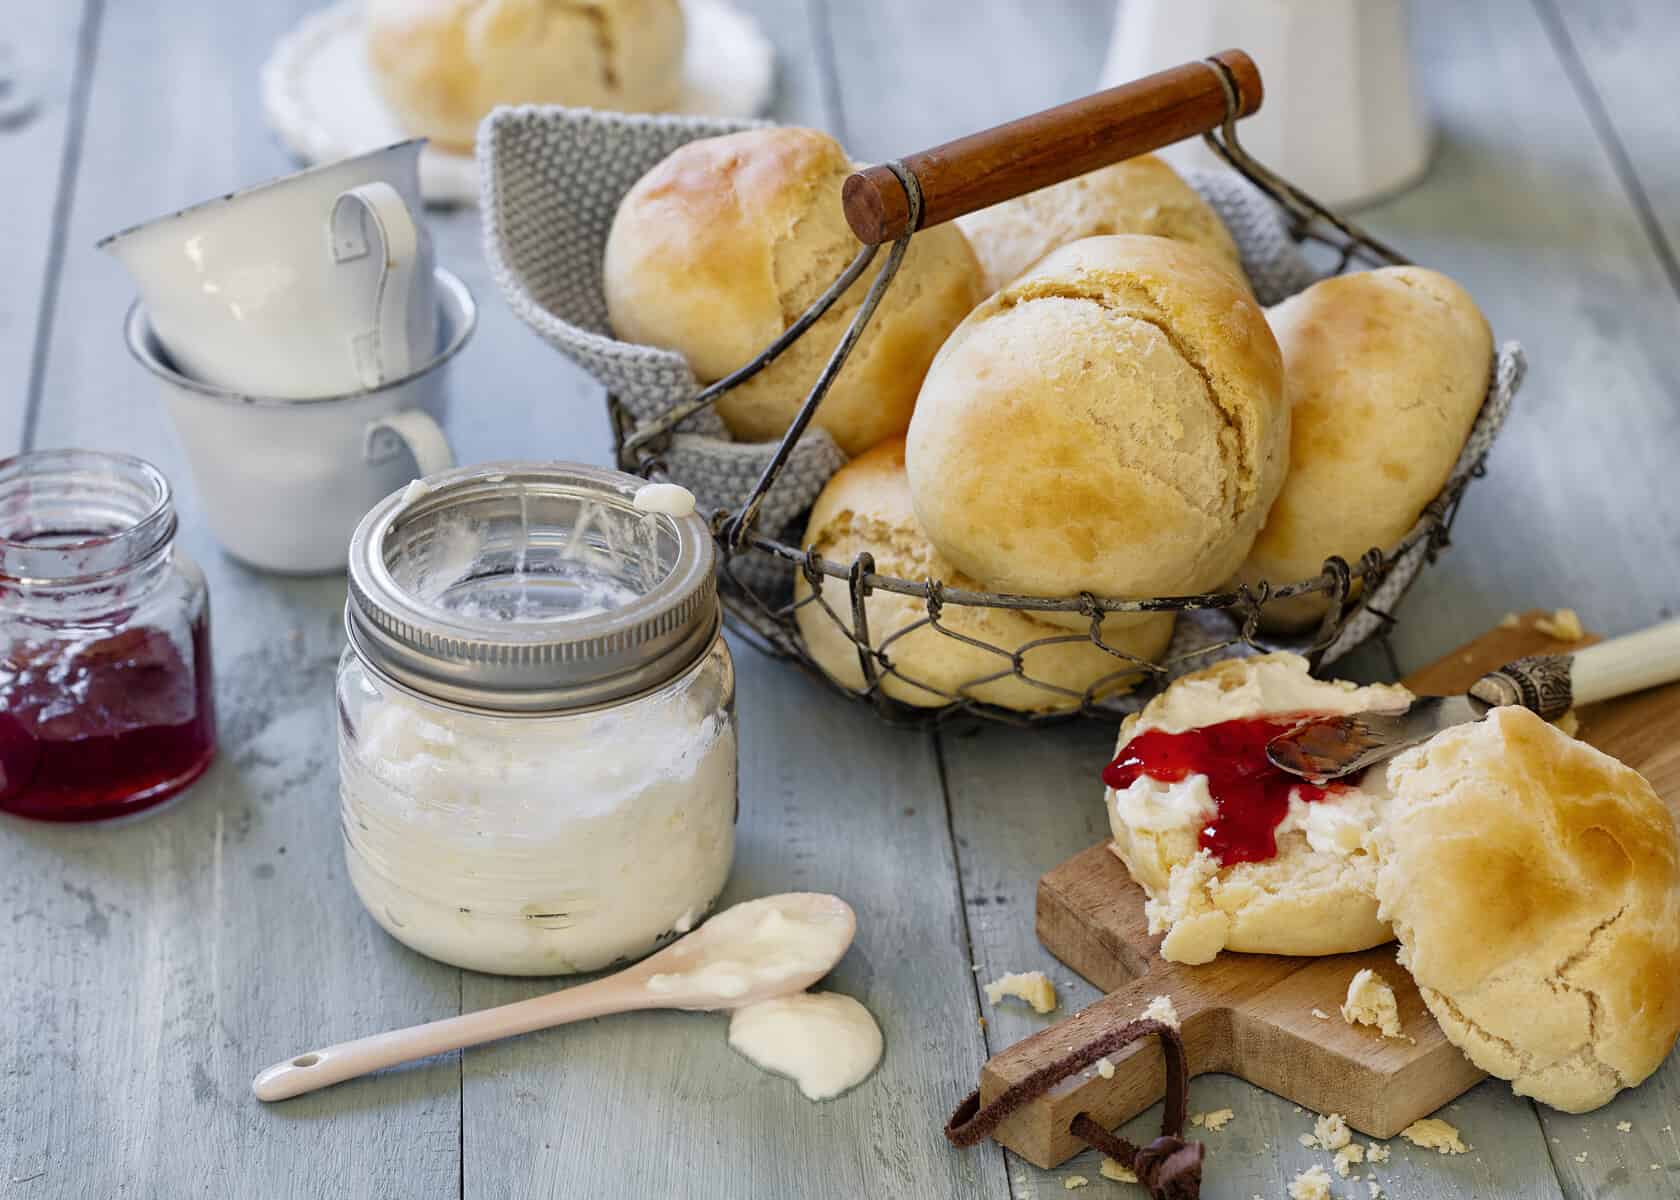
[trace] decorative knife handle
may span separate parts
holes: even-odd
[[[1518,659],[1482,677],[1468,690],[1471,696],[1493,706],[1520,705],[1533,711],[1546,720],[1554,720],[1566,713],[1574,704],[1572,681],[1573,655],[1535,655]]]

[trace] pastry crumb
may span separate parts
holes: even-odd
[[[1459,1130],[1443,1120],[1436,1118],[1425,1118],[1411,1124],[1401,1131],[1401,1136],[1420,1148],[1436,1150],[1440,1154],[1463,1154],[1470,1148],[1461,1140]]]
[[[1165,995],[1157,995],[1151,999],[1141,1014],[1142,1019],[1156,1020],[1176,1030],[1180,1028],[1180,1018],[1170,997]]]
[[[1333,1113],[1318,1118],[1315,1124],[1315,1142],[1321,1148],[1327,1151],[1339,1151],[1351,1142],[1351,1133],[1342,1114]]]
[[[1087,1186],[1090,1182],[1087,1177],[1080,1175],[1072,1175],[1064,1179],[1064,1190],[1073,1190]]]
[[[1119,1182],[1130,1183],[1138,1183],[1138,1177],[1134,1171],[1112,1158],[1104,1157],[1100,1166],[1100,1173],[1102,1177]]]
[[[1587,1152],[1583,1150],[1574,1156],[1574,1161],[1579,1164],[1583,1164],[1587,1162],[1588,1156]]]
[[[1537,618],[1534,628],[1539,632],[1556,640],[1571,642],[1579,641],[1586,635],[1579,617],[1575,610],[1568,608],[1559,608],[1548,617]]]
[[[1350,1025],[1369,1025],[1377,1028],[1383,1037],[1389,1039],[1415,1041],[1403,1032],[1399,1016],[1397,1001],[1391,986],[1371,969],[1365,968],[1357,972],[1350,981],[1345,1000],[1340,1009],[1343,1019]]]
[[[1364,1158],[1364,1152],[1362,1147],[1355,1143],[1350,1143],[1337,1150],[1334,1156],[1334,1165],[1337,1175],[1345,1179],[1349,1177],[1351,1165],[1363,1162]]]
[[[1370,1200],[1381,1200],[1384,1194],[1379,1184],[1375,1180],[1371,1180],[1366,1182],[1370,1193]]]
[[[1296,1176],[1287,1187],[1290,1200],[1333,1200],[1330,1179],[1324,1167],[1320,1165],[1312,1167]]]
[[[1207,1112],[1203,1123],[1205,1128],[1212,1132],[1219,1132],[1234,1118],[1234,1112],[1230,1107]]]
[[[1115,1074],[1115,1066],[1106,1056],[1096,1061],[1095,1068],[1100,1076],[1105,1079],[1112,1079]]]
[[[1046,1014],[1055,1010],[1058,1004],[1057,996],[1053,985],[1041,971],[1009,973],[983,986],[988,1000],[992,1005],[998,1005],[1005,997],[1013,997],[1028,1003],[1038,1014]]]
[[[1504,629],[1515,629],[1520,627],[1521,623],[1519,615],[1513,612],[1507,612],[1498,623],[1498,627]]]
[[[1625,1133],[1632,1131],[1632,1125],[1630,1121],[1623,1120],[1617,1123],[1616,1128],[1619,1132]]]
[[[1317,1139],[1313,1134],[1307,1133],[1303,1133],[1298,1136],[1298,1141],[1301,1146],[1308,1148],[1318,1148],[1319,1143]]]
[[[1319,1008],[1315,1007],[1310,1010],[1313,1017],[1320,1020],[1330,1020],[1330,1014]]]
[[[1366,1157],[1369,1162],[1376,1163],[1389,1162],[1391,1155],[1391,1151],[1387,1146],[1376,1142],[1370,1142],[1367,1146]]]

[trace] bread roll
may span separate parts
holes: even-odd
[[[1269,860],[1224,864],[1199,846],[1199,832],[1215,810],[1204,774],[1167,784],[1145,776],[1121,792],[1109,787],[1105,795],[1115,851],[1150,898],[1146,908],[1152,932],[1165,932],[1161,954],[1172,962],[1205,963],[1222,950],[1293,955],[1321,955],[1357,951],[1388,941],[1392,935],[1375,902],[1374,836],[1389,802],[1381,768],[1369,770],[1357,785],[1308,804],[1292,797],[1289,813],[1276,830],[1277,855]],[[1312,679],[1305,659],[1284,653],[1224,661],[1179,679],[1123,724],[1116,752],[1150,728],[1178,733],[1224,722],[1273,714],[1346,713],[1405,706],[1412,697],[1403,687]]]
[[[904,439],[896,437],[852,461],[832,478],[814,506],[805,538],[823,557],[847,563],[866,549],[874,555],[876,573],[914,581],[938,579],[958,588],[976,588],[937,553],[917,529],[904,470]],[[889,642],[893,634],[927,618],[926,602],[914,597],[878,590],[866,600],[866,619],[873,646],[882,647],[902,677],[882,672],[882,691],[911,706],[939,706],[952,701],[940,692],[955,693],[973,680],[1011,669],[1010,660],[924,626]],[[796,583],[797,621],[812,657],[832,677],[851,690],[862,690],[864,681],[852,630],[850,593],[847,581],[825,578],[821,594],[835,616],[811,601],[811,584],[801,575]],[[1077,693],[1099,683],[1099,697],[1128,691],[1141,677],[1123,660],[1082,639],[1031,648],[1023,655],[1023,670],[1033,679]],[[1019,611],[949,605],[942,611],[941,624],[960,634],[1012,652],[1037,639],[1073,636]],[[977,700],[1023,711],[1048,711],[1076,707],[1081,700],[1010,674],[967,690]],[[1165,651],[1175,622],[1172,614],[1155,614],[1141,624],[1108,632],[1107,641],[1119,650],[1153,660]]]
[[[1337,554],[1353,565],[1370,548],[1392,549],[1445,484],[1487,394],[1493,350],[1489,326],[1467,293],[1444,275],[1417,267],[1393,267],[1323,280],[1267,312],[1281,349],[1293,418],[1289,474],[1240,575],[1243,582],[1283,585],[1317,576],[1326,557]],[[1299,630],[1320,619],[1328,603],[1321,593],[1268,604],[1262,624],[1270,630]]]
[[[1376,894],[1401,943],[1400,957],[1446,1036],[1481,1069],[1512,1081],[1515,1091],[1569,1112],[1589,1111],[1648,1077],[1666,1058],[1680,1030],[1680,844],[1667,806],[1638,773],[1520,708],[1496,708],[1482,721],[1453,728],[1394,760],[1388,772],[1394,797],[1384,834]]]
[[[367,58],[377,89],[403,128],[458,153],[472,153],[478,124],[497,104],[543,103],[632,111],[661,111],[677,104],[682,86],[684,23],[680,0],[412,0],[369,0],[365,10]]]
[[[923,384],[908,438],[907,462],[916,515],[930,540],[964,573],[998,591],[1067,598],[1083,591],[1120,598],[1199,593],[1224,584],[1241,564],[1284,478],[1290,425],[1277,346],[1246,286],[1203,249],[1155,237],[1125,235],[1087,239],[1059,249],[972,312],[946,342]]]
[[[1202,247],[1241,274],[1239,251],[1217,214],[1169,165],[1151,154],[1115,164],[960,218],[958,222],[979,257],[988,293],[998,290],[1055,249],[1082,238],[1115,234],[1142,234],[1165,237]]]
[[[715,381],[747,362],[781,333],[838,278],[859,249],[840,208],[841,184],[854,168],[840,146],[828,135],[805,128],[759,129],[690,143],[671,154],[635,184],[618,208],[605,251],[605,288],[611,326],[620,338],[680,351],[703,382]],[[949,224],[918,232],[895,279],[814,419],[851,455],[905,430],[923,375],[945,337],[983,296],[979,265],[961,232]],[[828,313],[766,369],[720,398],[717,411],[737,437],[751,442],[777,439],[786,429],[866,293],[874,271],[867,271]]]

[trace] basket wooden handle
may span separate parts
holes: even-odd
[[[900,163],[914,175],[922,195],[922,214],[915,228],[925,228],[1213,129],[1226,120],[1226,94],[1220,66],[1236,88],[1238,117],[1250,115],[1259,109],[1264,91],[1257,66],[1243,50],[1228,50],[1202,61],[1191,62],[905,157]],[[862,243],[877,244],[895,240],[911,230],[909,200],[902,183],[889,167],[876,165],[847,178],[842,192],[846,220]]]

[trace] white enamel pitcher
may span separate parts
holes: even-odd
[[[212,387],[276,398],[310,399],[376,388],[409,376],[437,355],[438,310],[431,239],[420,214],[418,159],[424,140],[415,139],[276,179],[113,234],[98,244],[121,262],[137,282],[153,331],[180,372]]]

